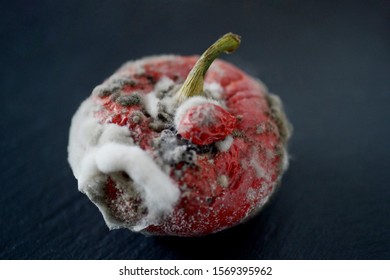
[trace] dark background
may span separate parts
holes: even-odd
[[[40,1],[26,0],[2,2],[0,12],[0,72],[1,108],[0,129],[1,133],[0,156],[0,259],[294,259],[390,259],[390,88],[389,1],[295,1],[281,0],[257,1],[75,1]],[[287,113],[294,126],[294,134],[290,143],[291,165],[282,182],[282,186],[264,210],[257,217],[245,224],[220,233],[200,238],[164,238],[148,237],[125,230],[109,231],[96,207],[77,190],[77,183],[67,162],[67,145],[70,120],[82,100],[89,96],[92,89],[124,62],[153,54],[170,53],[186,55],[200,53],[220,36],[229,31],[242,35],[242,45],[234,55],[222,57],[266,82],[270,90],[280,95],[284,102]]]

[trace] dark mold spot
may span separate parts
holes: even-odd
[[[154,76],[150,75],[146,75],[146,78],[150,84],[155,84],[157,82]]]
[[[131,106],[140,104],[141,100],[141,97],[137,94],[133,94],[129,95],[122,95],[117,98],[116,101],[117,102],[121,105],[124,106]]]
[[[103,88],[98,91],[98,96],[102,98],[105,97],[110,96],[112,93],[112,91],[107,88]]]
[[[123,171],[121,172],[120,173],[120,174],[124,179],[128,181],[132,181],[131,177],[126,173],[128,172]]]

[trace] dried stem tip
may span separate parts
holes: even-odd
[[[204,78],[207,71],[214,60],[223,52],[228,53],[232,53],[239,47],[240,43],[240,36],[232,33],[227,33],[219,39],[206,50],[198,60],[187,77],[184,83],[179,91],[177,96],[179,102],[183,102],[187,98],[198,95],[203,95],[203,90]]]

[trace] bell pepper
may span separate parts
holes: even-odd
[[[231,53],[237,49],[241,41],[238,35],[228,33],[215,42],[200,56],[186,56],[166,55],[149,57],[126,63],[105,81],[94,89],[90,97],[84,101],[72,119],[68,150],[68,159],[78,183],[79,190],[87,195],[100,210],[109,229],[125,228],[147,234],[189,236],[196,236],[214,233],[241,223],[256,214],[265,204],[274,192],[288,164],[287,143],[291,133],[291,127],[284,113],[280,100],[276,95],[270,94],[262,83],[231,64],[216,58],[223,52]]]

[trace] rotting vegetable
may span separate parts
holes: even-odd
[[[124,64],[116,73],[94,89],[91,96],[82,103],[72,120],[68,150],[68,159],[81,191],[98,207],[110,229],[126,228],[148,234],[187,236],[197,236],[217,232],[238,224],[257,213],[270,198],[288,165],[287,141],[292,131],[278,97],[269,93],[263,84],[232,65],[217,58],[223,51],[229,53],[236,50],[240,43],[240,37],[230,32],[219,39],[200,56],[181,56],[169,55],[149,57]]]

